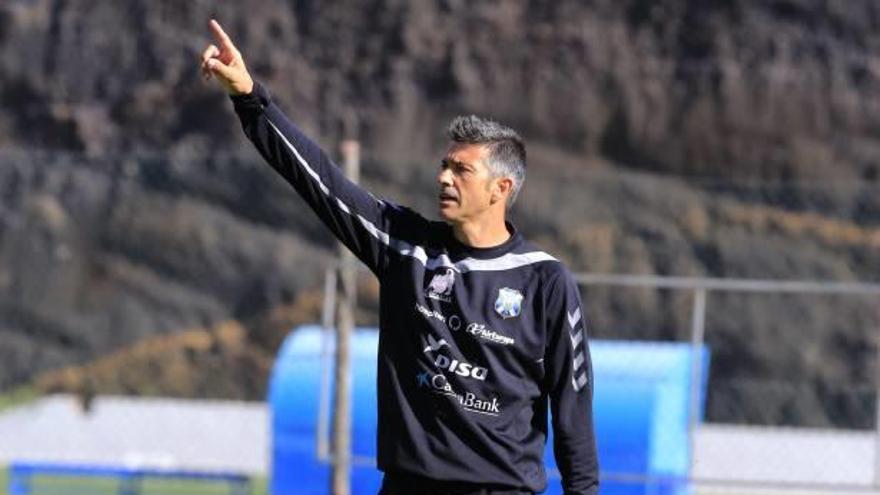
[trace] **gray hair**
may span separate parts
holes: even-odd
[[[520,135],[513,129],[491,120],[471,115],[467,116],[459,116],[452,120],[447,129],[447,135],[453,142],[467,144],[484,144],[488,151],[486,163],[493,177],[509,177],[513,182],[507,202],[506,207],[511,208],[525,180],[526,156],[525,144]]]

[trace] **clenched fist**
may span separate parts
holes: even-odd
[[[246,68],[241,54],[217,21],[212,19],[209,24],[218,46],[211,44],[203,51],[201,62],[201,70],[205,80],[215,77],[230,95],[237,95],[248,94],[252,92],[254,83]]]

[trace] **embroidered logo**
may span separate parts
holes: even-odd
[[[455,273],[452,269],[448,269],[443,273],[436,273],[433,277],[428,286],[426,293],[427,297],[445,302],[450,302],[453,287],[455,279]]]
[[[509,288],[500,288],[494,306],[495,311],[503,318],[511,318],[519,316],[522,306],[523,296],[521,292],[517,290]]]

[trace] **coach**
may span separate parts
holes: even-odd
[[[554,451],[566,495],[598,493],[598,467],[592,421],[592,369],[578,289],[569,273],[558,260],[527,242],[504,217],[524,182],[526,152],[521,136],[508,127],[473,116],[454,118],[447,131],[451,142],[438,170],[438,210],[443,222],[430,221],[411,210],[380,199],[347,180],[321,149],[292,124],[272,101],[267,89],[253,81],[238,50],[216,21],[209,23],[218,44],[206,48],[200,64],[205,79],[215,77],[230,95],[245,132],[267,162],[293,186],[326,225],[376,275],[381,284],[378,371],[378,468],[385,473],[380,494],[531,494],[543,491],[547,484],[543,455],[548,430],[547,417],[550,408],[555,441]]]

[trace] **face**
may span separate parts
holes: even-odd
[[[507,199],[503,193],[506,184],[510,179],[493,178],[485,160],[488,151],[485,146],[477,144],[466,144],[452,142],[441,164],[437,179],[439,188],[438,195],[438,207],[441,218],[451,223],[462,223],[479,218],[493,208],[497,208],[498,202]]]

